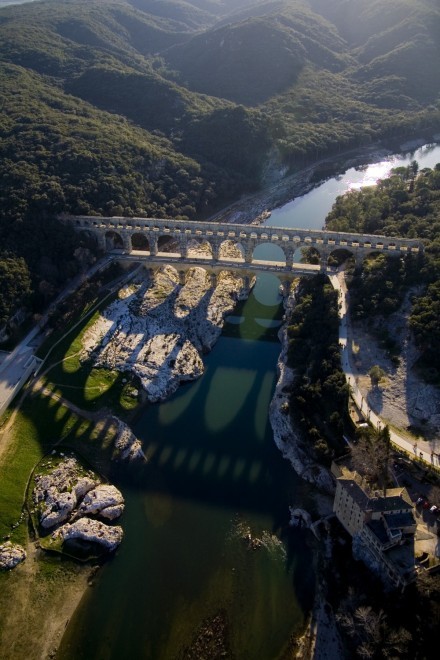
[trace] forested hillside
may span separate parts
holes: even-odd
[[[0,9],[0,70],[2,111],[0,121],[0,234],[2,238],[0,257],[23,258],[35,292],[42,284],[45,291],[59,288],[65,276],[48,244],[49,220],[60,212],[188,217],[205,216],[242,193],[259,187],[267,160],[297,170],[315,159],[384,138],[413,136],[440,128],[440,11],[436,3],[425,0],[393,0],[387,3],[359,0],[131,0],[48,0]],[[74,270],[78,238],[70,237],[68,254],[59,259]],[[29,246],[30,227],[33,232],[34,246]]]
[[[338,198],[326,222],[328,228],[334,230],[373,233],[422,239],[425,244],[425,253],[416,257],[408,257],[402,260],[378,254],[365,261],[362,271],[355,273],[350,286],[350,293],[355,317],[366,318],[379,314],[386,315],[396,310],[400,305],[407,287],[415,284],[424,286],[423,293],[414,299],[410,323],[416,342],[422,352],[421,363],[427,376],[440,384],[440,163],[433,169],[426,168],[418,172],[417,162],[409,166],[394,169],[391,176],[374,186],[351,192]]]

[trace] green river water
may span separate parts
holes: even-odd
[[[280,348],[274,337],[280,313],[277,278],[261,275],[256,288],[206,359],[206,369],[202,379],[184,386],[166,403],[148,406],[134,430],[143,441],[148,462],[144,469],[118,466],[111,478],[122,489],[127,505],[121,522],[126,536],[116,556],[104,568],[69,627],[59,652],[59,658],[145,658],[164,659],[183,657],[203,623],[218,615],[224,625],[223,646],[230,658],[279,658],[291,636],[300,632],[312,601],[314,587],[312,557],[303,535],[289,527],[289,506],[302,499],[297,477],[274,445],[267,412],[276,381],[276,364]],[[247,536],[260,541],[258,549],[252,549]]]

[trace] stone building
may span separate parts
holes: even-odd
[[[416,563],[414,546],[417,527],[413,505],[406,488],[390,489],[383,495],[376,491],[371,493],[357,473],[346,472],[336,480],[336,491],[333,508],[335,514],[340,522],[353,539],[353,553],[356,558],[361,559],[372,568],[377,570],[385,580],[390,582],[396,587],[404,587],[416,577]]]

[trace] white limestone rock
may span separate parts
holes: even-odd
[[[77,503],[77,499],[72,493],[66,492],[60,493],[54,487],[47,490],[47,496],[44,501],[44,506],[40,513],[40,524],[46,529],[59,524],[65,521],[69,518]]]
[[[75,497],[76,495],[77,500],[81,499],[87,493],[95,487],[96,481],[88,477],[80,478],[74,487]]]
[[[117,548],[121,542],[123,537],[123,529],[119,526],[110,526],[96,520],[88,518],[81,518],[71,524],[67,523],[51,534],[53,539],[61,538],[65,542],[72,539],[75,539],[90,543],[91,542],[98,544],[111,553]]]
[[[0,570],[10,570],[16,567],[20,563],[24,561],[26,557],[26,552],[19,544],[13,544],[7,540],[7,542],[0,544]]]
[[[39,510],[39,521],[43,529],[51,529],[57,527],[66,522],[72,523],[85,516],[98,515],[108,520],[115,520],[124,512],[124,500],[122,494],[115,486],[101,483],[100,479],[91,472],[84,474],[84,468],[72,457],[65,459],[46,474],[35,476],[35,487],[33,493],[33,500]],[[126,451],[136,453],[135,441],[127,442]],[[118,420],[120,427],[124,430],[126,435],[131,432],[127,426]],[[41,464],[44,469],[50,468],[50,462]]]
[[[124,500],[120,491],[114,485],[100,484],[86,494],[77,512],[81,515],[99,515],[112,520],[117,517],[116,512],[121,515],[124,509]]]
[[[201,354],[210,350],[220,335],[225,318],[233,309],[237,300],[249,295],[249,287],[245,286],[243,279],[226,271],[219,274],[215,289],[208,274],[202,268],[194,267],[186,273],[184,282],[180,283],[179,273],[172,266],[165,266],[157,272],[151,281],[145,274],[132,289],[133,293],[112,303],[87,332],[83,341],[82,359],[92,358],[95,366],[125,372],[130,371],[138,377],[149,401],[155,402],[164,400],[176,390],[180,383],[198,378],[204,370]],[[202,253],[206,246],[191,245],[191,250]]]
[[[35,476],[35,485],[32,496],[34,502],[37,506],[39,511],[39,522],[44,529],[52,528],[66,521],[71,517],[79,502],[87,492],[94,488],[100,481],[90,473],[85,475],[83,469],[74,457],[68,457],[50,470],[45,474]],[[46,469],[50,468],[51,461],[42,465]]]
[[[145,462],[146,458],[143,451],[141,442],[134,434],[129,427],[120,420],[114,418],[118,426],[118,433],[114,444],[118,457],[124,460],[133,461],[143,459]]]

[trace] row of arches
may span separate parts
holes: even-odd
[[[270,242],[264,243],[253,241],[241,242],[226,238],[222,241],[212,242],[203,237],[198,238],[182,239],[166,236],[157,236],[152,237],[145,233],[134,233],[128,236],[113,230],[109,230],[98,235],[93,232],[83,232],[98,240],[99,247],[105,251],[122,250],[129,252],[143,252],[147,255],[168,252],[184,257],[190,257],[192,251],[201,252],[209,259],[221,259],[228,260],[228,257],[241,258],[248,263],[255,261],[269,261],[287,264],[301,261],[304,249],[311,255],[314,263],[318,263],[323,258],[327,259],[329,255],[342,254],[346,257],[353,256],[351,251],[337,248],[330,253],[324,250],[321,251],[304,243],[284,249],[279,245]]]
[[[325,266],[339,264],[351,257],[355,257],[358,263],[367,254],[379,253],[374,248],[355,252],[348,248],[335,247],[332,251],[326,246],[321,249],[304,243],[284,248],[279,245],[270,242],[264,243],[248,240],[243,242],[227,238],[221,241],[211,242],[203,237],[177,238],[164,235],[154,236],[142,232],[129,234],[123,234],[111,229],[105,232],[95,232],[86,230],[82,231],[98,243],[98,247],[104,251],[123,250],[130,253],[134,251],[155,255],[166,252],[173,253],[173,258],[194,256],[191,251],[202,253],[205,258],[216,260],[227,260],[232,256],[248,263],[256,261],[266,261],[288,266],[300,262],[303,258],[306,250],[308,262]]]

